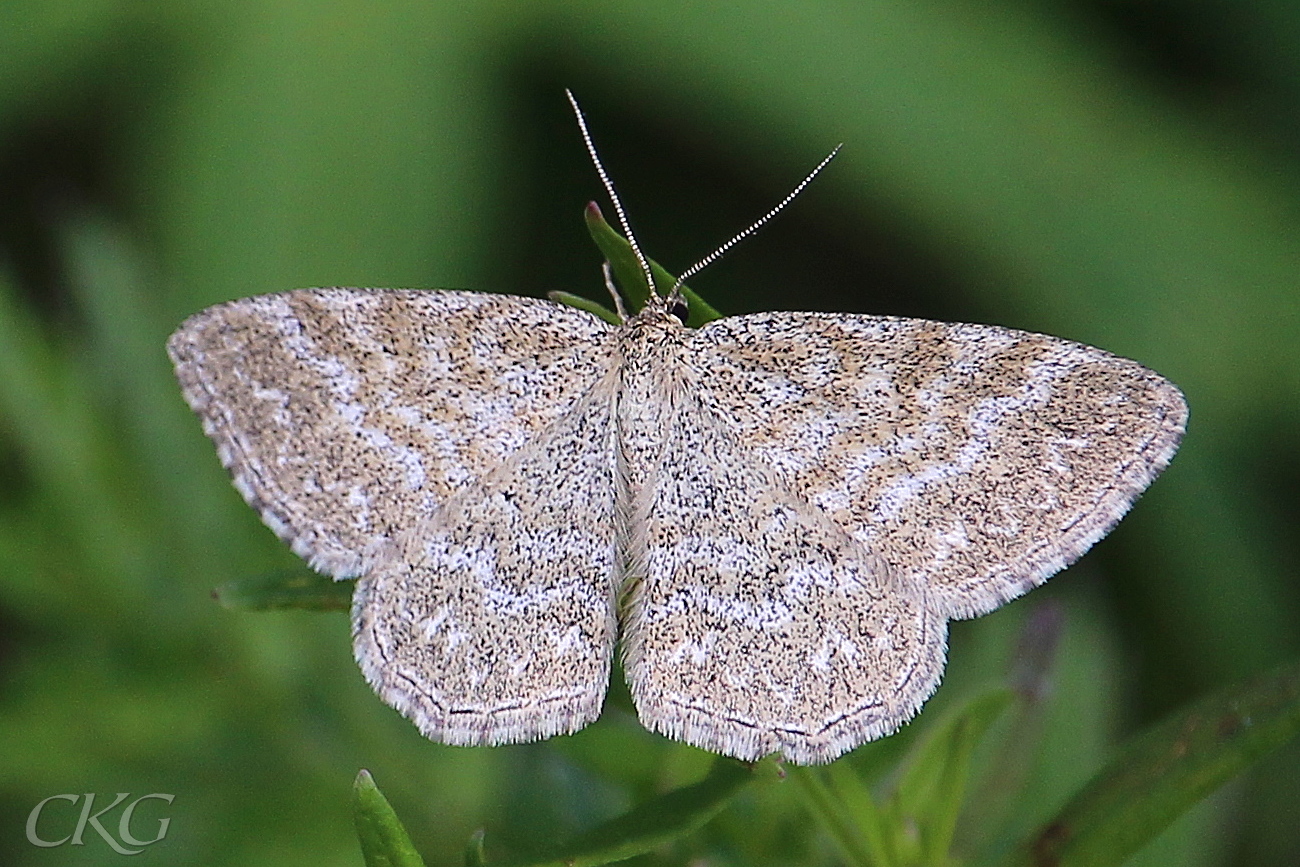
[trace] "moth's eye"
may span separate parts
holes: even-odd
[[[684,325],[689,317],[689,310],[687,304],[682,300],[677,300],[672,303],[667,312]]]

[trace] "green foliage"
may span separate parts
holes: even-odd
[[[879,804],[863,780],[841,762],[822,770],[802,769],[795,778],[800,782],[809,807],[832,837],[847,863],[864,867],[905,867],[911,865],[933,867],[950,863],[950,850],[958,816],[964,806],[966,786],[974,750],[989,728],[1012,701],[1011,691],[999,689],[978,697],[930,731],[914,747],[898,768],[898,780],[885,802]]]
[[[350,611],[353,581],[337,581],[310,571],[292,570],[230,581],[214,589],[214,597],[225,607],[238,610],[257,611],[300,609],[314,611]]]
[[[633,311],[644,306],[649,294],[645,276],[628,241],[609,226],[596,204],[591,202],[584,212],[584,219],[591,237],[608,263],[616,283],[625,294]],[[680,290],[688,305],[688,326],[697,328],[723,315],[683,284]],[[656,284],[656,291],[665,296],[671,291],[677,279],[652,258],[646,257]]]
[[[424,867],[424,861],[416,851],[408,834],[390,805],[379,790],[369,772],[363,769],[358,774],[354,785],[353,796],[354,819],[361,848],[367,867]]]
[[[1130,741],[1056,816],[997,863],[1003,867],[1058,865],[1065,867],[1116,867],[1161,833],[1178,815],[1269,751],[1277,748],[1300,731],[1300,665],[1294,665],[1207,698]],[[844,863],[858,867],[942,867],[954,863],[953,840],[959,814],[967,807],[967,785],[975,752],[1015,696],[1009,689],[995,689],[977,697],[927,731],[898,766],[889,795],[880,800],[846,761],[823,768],[790,769],[807,807],[828,834]],[[720,758],[704,781],[665,794],[582,834],[538,858],[499,863],[513,867],[596,867],[651,852],[703,826],[755,777],[747,765]],[[357,781],[358,827],[368,864],[420,864],[414,854],[399,822],[364,770]],[[472,838],[466,857],[467,867],[486,865],[481,832]],[[992,854],[969,853],[991,865]],[[363,823],[363,809],[374,816]]]
[[[1064,867],[1104,867],[1122,864],[1182,812],[1269,752],[1278,748],[1300,732],[1300,665],[1294,664],[1211,695],[1176,714],[1128,743],[1050,822],[1022,846],[1004,866],[1049,864]]]
[[[619,817],[589,830],[538,858],[506,862],[511,867],[595,867],[647,853],[701,827],[722,809],[730,798],[754,777],[751,767],[729,759],[718,759],[707,777],[698,783],[677,789],[650,801]]]

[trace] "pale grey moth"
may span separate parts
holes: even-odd
[[[640,720],[663,735],[748,761],[776,752],[795,763],[822,763],[899,727],[933,694],[943,671],[948,621],[987,613],[1066,567],[1109,531],[1172,457],[1184,429],[1187,407],[1176,386],[1134,361],[1067,340],[1000,327],[852,314],[775,312],[718,319],[698,329],[684,327],[676,291],[615,324],[547,300],[465,292],[329,288],[248,298],[214,306],[186,320],[167,343],[183,392],[245,499],[315,570],[357,580],[352,616],[356,659],[378,694],[436,741],[464,745],[509,744],[577,731],[599,716],[617,643]]]

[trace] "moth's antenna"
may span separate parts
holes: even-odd
[[[585,146],[613,205],[624,234],[646,278],[651,300],[658,298],[651,270],[648,261],[642,252],[631,230],[627,217],[612,183],[601,162],[588,129],[584,116],[572,92],[566,88],[565,93],[575,114]]]
[[[681,287],[687,280],[717,260],[740,241],[752,235],[781,211],[816,177],[837,154],[843,146],[842,142],[834,148],[798,185],[773,208],[759,219],[682,273],[676,280],[668,297],[670,304],[678,298]]]

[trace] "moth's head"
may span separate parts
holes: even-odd
[[[687,300],[678,287],[674,287],[673,291],[665,296],[652,292],[642,309],[641,314],[653,309],[659,314],[673,318],[680,325],[685,325],[689,318],[690,310]]]
[[[838,152],[842,145],[837,146],[779,203],[756,221],[680,274],[667,295],[659,296],[656,291],[655,267],[642,251],[632,231],[625,212],[612,183],[602,164],[587,126],[586,120],[573,94],[566,89],[565,93],[571,105],[584,143],[594,166],[616,212],[624,236],[616,241],[630,250],[650,291],[650,296],[641,312],[629,318],[611,277],[613,255],[605,266],[606,284],[614,298],[619,318],[627,324],[670,321],[680,327],[685,327],[690,312],[684,296],[685,284],[687,280],[718,259],[739,242],[752,235],[791,202],[825,167]],[[588,208],[588,226],[598,225],[608,232],[608,227],[600,217],[599,209],[592,203]],[[603,249],[601,239],[593,228],[593,236]]]
[[[663,331],[683,329],[689,316],[689,309],[685,299],[679,296],[664,297],[653,294],[642,309],[636,314],[628,319],[627,325],[639,329]]]

